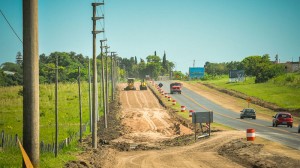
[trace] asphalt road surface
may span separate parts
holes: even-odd
[[[230,127],[239,130],[247,131],[245,130],[251,128],[255,129],[256,135],[267,139],[273,141],[278,142],[284,145],[300,150],[300,134],[297,133],[297,127],[290,128],[285,126],[272,127],[272,123],[271,119],[268,121],[257,118],[256,120],[250,119],[240,119],[239,113],[233,111],[225,108],[188,89],[183,87],[182,94],[171,94],[172,98],[176,100],[180,105],[185,105],[187,109],[191,109],[197,112],[202,112],[213,111],[213,121]],[[170,81],[155,81],[156,84],[162,83],[163,85],[162,89],[169,94],[170,90]]]

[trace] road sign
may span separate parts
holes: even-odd
[[[246,99],[248,103],[249,103],[253,100],[249,97]]]
[[[213,112],[211,111],[209,112],[194,112],[192,115],[192,122],[195,123],[212,123],[213,121]]]

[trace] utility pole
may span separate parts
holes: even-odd
[[[55,81],[56,81],[55,84],[55,126],[56,124],[55,131],[55,157],[57,157],[58,153],[58,57],[56,54],[56,63],[55,70],[56,74]]]
[[[96,7],[100,5],[104,5],[104,3],[92,3],[93,9],[93,18],[92,16],[93,24],[93,32],[92,30],[93,38],[93,113],[92,117],[93,121],[92,138],[92,147],[96,149],[97,147],[97,116],[96,118],[98,111],[98,96],[97,79],[97,67],[96,48],[96,34],[105,32],[103,31],[96,31],[96,21],[100,19],[104,19],[104,17],[96,17]]]
[[[100,45],[101,51],[101,61],[102,69],[102,73],[101,77],[102,77],[101,83],[102,87],[102,94],[103,104],[104,120],[105,128],[107,128],[107,122],[106,109],[105,90],[105,81],[104,66],[104,61],[103,46],[103,42],[107,41],[106,39],[104,40],[100,40],[101,47]]]
[[[92,117],[93,119],[92,114],[92,109],[91,94],[91,83],[90,68],[90,60],[89,58],[88,71],[88,78],[89,84],[88,82],[89,88],[89,106],[90,120],[90,132],[92,132]]]
[[[109,114],[109,87],[108,82],[109,84],[108,78],[109,74],[108,76],[108,50],[106,50],[110,47],[106,46],[105,48],[106,58],[106,74],[105,72],[106,76],[106,81],[105,85],[106,89],[105,88],[106,94],[105,93],[106,97],[106,117],[107,119],[107,115]]]
[[[24,57],[23,62],[24,63],[23,70],[23,77],[24,81],[23,88],[23,141],[24,148],[28,155],[34,167],[39,167],[40,156],[39,127],[39,72],[38,31],[38,0],[23,0],[23,53]],[[23,168],[25,165],[23,162]]]
[[[78,90],[79,94],[78,92],[79,96],[79,110],[80,124],[80,143],[82,143],[82,106],[81,97],[81,93],[80,78],[80,67],[78,67]]]
[[[114,71],[113,56],[115,53],[116,52],[111,52],[111,87],[112,85],[111,90],[111,97],[112,97],[111,99],[113,102],[114,98],[114,85],[115,83],[113,77]]]

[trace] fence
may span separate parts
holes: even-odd
[[[3,149],[7,148],[18,147],[18,137],[20,141],[21,142],[22,142],[22,138],[21,140],[16,133],[16,135],[11,135],[5,134],[4,130],[2,130],[0,140],[0,147]],[[58,143],[58,150],[61,150],[68,146],[69,146],[69,144],[75,140],[78,140],[79,134],[79,132],[75,133],[74,131],[69,137]],[[54,153],[55,147],[55,143],[50,144],[44,143],[42,140],[40,143],[40,149],[41,153],[45,153],[50,152]],[[82,132],[86,132],[87,129],[86,125],[88,124],[86,124],[82,126]]]

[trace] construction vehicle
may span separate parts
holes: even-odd
[[[127,87],[123,89],[126,90],[136,90],[136,87],[134,85],[134,79],[136,78],[128,78],[127,83]]]
[[[141,81],[140,90],[147,90],[147,86],[145,81],[144,79]]]
[[[171,83],[170,86],[170,94],[172,94],[176,92],[177,93],[181,94],[182,84],[183,83],[174,82],[176,83]]]

